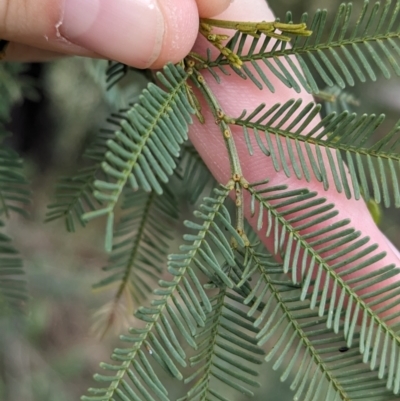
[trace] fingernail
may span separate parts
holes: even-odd
[[[119,61],[140,68],[145,68],[151,65],[157,59],[161,52],[165,28],[164,18],[156,0],[64,0],[64,8],[61,23],[58,28],[60,35],[69,41],[108,58]]]

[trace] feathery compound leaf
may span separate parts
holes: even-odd
[[[0,66],[0,100],[1,98],[0,107],[0,138],[4,135],[4,131],[3,123],[9,122],[12,106],[24,98],[37,99],[37,93],[33,82],[25,73],[29,67],[26,63],[13,63],[3,62]],[[2,40],[0,38],[0,60],[2,51],[8,45],[8,41]]]
[[[238,55],[228,47],[224,46],[222,42],[230,37],[228,35],[212,33],[213,27],[217,27],[227,29],[233,29],[237,31],[237,33],[244,33],[259,39],[262,34],[269,38],[275,38],[284,41],[288,41],[292,38],[286,34],[301,36],[309,36],[312,32],[308,30],[306,24],[287,24],[276,21],[272,22],[253,22],[231,21],[201,18],[199,32],[212,44],[219,50],[221,51],[221,55],[225,57],[232,64],[233,68],[239,69],[242,65],[242,61]]]
[[[337,333],[344,314],[344,335],[348,348],[353,345],[356,322],[361,321],[359,349],[363,356],[363,362],[370,364],[371,369],[379,367],[382,377],[386,377],[387,387],[397,395],[400,391],[400,366],[386,366],[385,363],[392,358],[400,358],[400,342],[398,325],[388,324],[398,317],[398,313],[387,313],[398,301],[400,290],[397,285],[389,286],[384,281],[400,273],[399,269],[392,264],[371,271],[372,266],[384,258],[385,253],[377,253],[377,245],[369,244],[369,237],[361,237],[361,233],[348,227],[349,220],[337,221],[333,219],[337,214],[332,204],[327,204],[325,199],[317,198],[317,194],[304,190],[287,191],[282,187],[263,187],[264,183],[256,187],[250,185],[248,189],[252,197],[251,204],[252,214],[257,217],[259,231],[264,227],[264,213],[268,214],[266,236],[273,236],[275,252],[282,255],[284,272],[291,274],[293,283],[302,282],[301,300],[311,297],[310,307],[314,309],[319,301],[318,312],[320,317],[327,316],[327,327],[332,329]],[[375,288],[369,292],[359,296],[364,288]],[[384,342],[391,345],[390,349],[386,346],[381,348]]]
[[[28,298],[27,294],[26,283],[21,277],[24,273],[22,261],[18,254],[17,250],[12,246],[10,238],[2,233],[0,233],[0,309],[2,312],[11,310],[20,312],[23,308]],[[0,220],[0,227],[4,227],[4,223]]]
[[[353,112],[356,108],[360,106],[360,101],[352,94],[342,89],[337,86],[327,87],[324,91],[320,91],[315,97],[318,101],[322,103],[324,107],[324,111],[323,115],[328,115],[332,113],[336,113],[339,114],[344,111]]]
[[[248,387],[259,387],[259,383],[255,379],[259,374],[257,365],[262,364],[260,356],[264,354],[263,350],[256,345],[255,334],[259,331],[252,326],[254,319],[248,316],[243,308],[243,298],[230,293],[224,285],[219,289],[218,294],[211,298],[212,311],[207,314],[204,328],[196,335],[197,349],[196,355],[190,358],[190,365],[196,367],[195,372],[185,379],[185,383],[190,383],[197,379],[185,397],[178,401],[203,400],[226,400],[228,396],[232,396],[229,390],[235,390],[249,397],[255,394]]]
[[[386,401],[393,400],[393,391],[386,389],[386,383],[379,375],[378,370],[373,371],[363,363],[359,351],[359,332],[356,327],[352,348],[344,347],[344,322],[340,322],[337,335],[331,328],[324,327],[327,323],[328,316],[319,317],[318,308],[310,310],[310,299],[300,301],[301,289],[296,289],[284,274],[283,266],[274,261],[262,246],[250,247],[245,250],[242,269],[243,273],[242,283],[247,280],[246,276],[251,272],[259,272],[259,277],[250,290],[244,289],[247,294],[243,302],[251,307],[247,314],[254,319],[253,326],[259,330],[257,334],[258,343],[261,347],[268,341],[273,345],[265,358],[267,362],[275,361],[273,365],[274,370],[285,367],[280,380],[284,381],[292,377],[291,390],[296,391],[294,398],[310,401],[324,400],[328,401],[357,399]]]
[[[305,23],[313,33],[309,38],[296,37],[290,48],[283,39],[272,42],[270,37],[252,37],[249,47],[244,48],[248,38],[248,33],[237,32],[225,46],[229,52],[235,54],[242,65],[241,69],[232,64],[228,56],[222,54],[215,60],[207,63],[206,68],[220,67],[224,73],[224,66],[228,66],[243,79],[250,79],[260,90],[264,85],[274,92],[274,87],[260,66],[265,66],[286,86],[298,92],[303,88],[310,93],[319,91],[315,77],[322,79],[325,85],[343,88],[347,85],[354,86],[355,77],[364,83],[367,78],[376,81],[376,71],[380,71],[387,79],[391,77],[391,70],[400,77],[400,48],[399,44],[400,32],[398,20],[400,5],[399,1],[386,1],[384,5],[377,3],[370,7],[368,0],[366,0],[356,24],[353,29],[349,28],[352,11],[352,3],[341,4],[331,28],[326,27],[327,10],[318,10],[309,24],[307,13],[302,16],[300,23]],[[291,14],[287,13],[287,23],[291,22]]]
[[[292,99],[282,105],[278,104],[266,111],[262,104],[246,117],[243,113],[240,118],[230,120],[231,123],[242,127],[250,153],[253,149],[249,131],[253,132],[255,141],[264,154],[271,157],[276,172],[282,169],[288,178],[294,173],[298,179],[304,178],[310,182],[312,174],[318,180],[324,183],[324,188],[328,189],[333,181],[338,192],[344,192],[348,198],[353,197],[359,199],[362,193],[367,201],[371,198],[387,207],[391,205],[390,191],[392,192],[395,206],[400,208],[400,142],[399,138],[400,128],[400,121],[381,139],[368,146],[371,137],[384,120],[384,116],[350,114],[346,112],[339,114],[329,114],[312,129],[307,128],[319,112],[320,106],[310,103],[303,107],[300,99],[296,101]],[[366,184],[369,178],[372,182],[372,189]]]
[[[169,232],[174,221],[178,217],[177,200],[170,191],[166,188],[162,197],[158,196],[154,192],[146,193],[142,191],[125,193],[122,209],[126,210],[119,223],[114,234],[114,243],[109,265],[102,269],[110,273],[109,276],[92,287],[101,288],[111,285],[118,285],[118,289],[112,302],[112,306],[107,312],[105,331],[113,321],[113,317],[123,299],[132,299],[137,304],[144,300],[152,292],[153,284],[159,280],[164,270],[166,270],[167,254],[169,243],[172,238]],[[132,313],[133,305],[131,301],[127,306],[127,313]]]
[[[243,239],[232,225],[230,221],[230,216],[228,211],[223,204],[214,213],[215,205],[218,203],[212,198],[204,198],[205,203],[200,205],[200,211],[196,211],[193,215],[207,223],[207,231],[202,231],[195,235],[185,235],[184,240],[194,240],[196,244],[199,244],[198,253],[193,260],[197,268],[214,283],[223,284],[231,288],[234,284],[225,271],[221,268],[221,264],[215,253],[219,252],[228,266],[233,267],[235,263],[232,247],[226,237],[226,233],[230,234],[232,239],[238,246],[243,247],[244,243]],[[184,224],[189,228],[198,231],[202,227],[198,224],[190,221],[185,221]],[[174,266],[181,266],[183,262],[178,262],[183,255],[177,256],[176,262],[172,254],[170,269]],[[187,260],[191,260],[192,252],[190,247],[184,245],[179,248],[183,251],[188,251],[187,255]],[[223,197],[223,195],[229,193],[228,189],[222,187],[213,191]]]
[[[168,269],[174,278],[170,281],[159,280],[160,288],[153,292],[159,297],[153,300],[150,307],[140,307],[136,313],[136,317],[146,323],[144,329],[130,329],[131,336],[121,336],[122,340],[133,344],[130,348],[114,350],[113,359],[121,363],[114,365],[102,364],[103,369],[113,372],[112,376],[95,375],[97,381],[107,383],[104,388],[88,390],[94,396],[82,397],[82,400],[98,400],[98,394],[102,394],[100,399],[109,401],[118,397],[124,400],[153,400],[157,397],[168,401],[168,395],[159,378],[151,366],[149,359],[153,359],[175,378],[182,380],[183,376],[177,365],[186,366],[186,356],[177,333],[184,338],[189,345],[196,349],[196,344],[193,337],[196,333],[196,326],[205,327],[206,312],[211,312],[212,307],[203,287],[194,270],[195,265],[209,277],[232,284],[222,267],[226,264],[226,260],[219,264],[207,242],[209,236],[213,242],[216,238],[216,247],[224,249],[223,239],[217,237],[221,229],[216,227],[216,221],[222,221],[222,226],[230,230],[235,231],[224,216],[225,211],[223,205],[229,193],[228,189],[222,187],[214,191],[215,197],[206,200],[203,208],[204,212],[198,214],[203,224],[187,223],[191,228],[197,230],[197,235],[185,236],[191,245],[181,245],[182,254],[170,255]],[[219,272],[215,276],[205,267],[200,257],[211,260],[213,271]],[[213,229],[215,234],[210,233]]]
[[[30,203],[30,195],[31,193],[28,187],[28,182],[25,177],[22,162],[17,153],[10,149],[3,146],[0,150],[0,215],[9,218],[12,212],[15,212],[27,218],[28,214],[24,207],[25,205]]]
[[[163,89],[150,84],[136,105],[111,116],[116,129],[105,132],[89,155],[98,163],[89,192],[100,205],[88,209],[82,205],[76,214],[80,220],[88,220],[103,215],[107,216],[106,249],[113,249],[109,268],[113,273],[98,285],[120,283],[115,302],[130,289],[140,298],[144,296],[148,277],[156,279],[166,253],[167,230],[159,223],[164,216],[173,214],[175,205],[165,186],[174,171],[196,200],[207,182],[192,151],[179,158],[193,114],[204,122],[200,104],[186,80],[194,73],[225,138],[230,159],[232,179],[228,187],[219,187],[195,212],[196,222],[184,221],[191,233],[186,234],[179,253],[170,255],[167,264],[171,279],[161,279],[149,307],[141,306],[134,315],[143,324],[121,338],[129,347],[116,349],[112,357],[117,363],[101,365],[110,375],[96,375],[96,380],[104,383],[104,388],[90,389],[91,396],[82,400],[168,401],[170,397],[154,367],[155,362],[174,378],[182,381],[188,358],[181,339],[197,351],[189,361],[195,371],[185,380],[193,385],[182,400],[229,400],[231,388],[251,397],[262,347],[271,338],[275,343],[266,357],[277,368],[290,358],[281,380],[297,369],[291,388],[296,391],[295,398],[310,401],[352,400],[387,401],[400,394],[400,314],[392,311],[400,298],[400,289],[395,284],[388,286],[387,282],[400,272],[395,265],[382,266],[385,255],[346,220],[338,221],[335,207],[308,190],[292,190],[282,185],[268,187],[268,180],[250,184],[242,177],[240,162],[228,125],[242,126],[250,154],[255,144],[270,158],[275,169],[309,182],[316,179],[346,195],[400,207],[400,184],[399,123],[383,138],[371,143],[371,136],[382,123],[384,116],[331,113],[313,127],[321,107],[292,100],[266,110],[262,104],[247,116],[245,111],[237,120],[225,115],[216,98],[198,71],[205,68],[219,81],[218,69],[227,76],[231,70],[244,79],[249,79],[261,89],[265,86],[274,91],[271,74],[297,92],[319,93],[318,80],[331,88],[351,86],[357,81],[375,80],[377,70],[389,79],[392,70],[400,77],[399,14],[400,0],[388,0],[382,5],[365,2],[354,29],[349,29],[353,5],[342,4],[330,29],[326,28],[327,12],[319,10],[309,24],[307,14],[295,25],[289,12],[284,22],[256,23],[202,20],[200,31],[221,53],[216,59],[191,53],[187,61],[187,73],[179,66],[168,65],[158,77]],[[244,209],[248,205],[259,235],[271,237],[279,263],[243,235]],[[114,210],[127,183],[133,192],[126,199],[129,210],[118,227],[113,241]],[[236,195],[236,221],[232,222],[225,203],[233,184]],[[126,73],[127,67],[115,64],[109,72],[113,82]],[[213,26],[237,30],[233,37],[213,32]],[[292,47],[286,44],[290,34],[295,36]],[[191,184],[200,181],[194,190]]]
[[[106,79],[107,90],[110,90],[112,88],[125,78],[128,74],[128,73],[133,71],[142,76],[146,77],[146,81],[153,81],[153,74],[151,70],[147,69],[148,70],[138,69],[119,62],[113,61],[108,61],[108,65],[105,73]],[[120,86],[123,86],[127,83],[125,82]]]
[[[179,166],[179,173],[182,177],[182,182],[181,187],[183,191],[183,195],[187,198],[190,204],[195,204],[205,189],[215,182],[207,167],[194,147],[194,146],[189,143],[183,149],[181,160]]]
[[[162,194],[162,183],[166,183],[176,167],[175,158],[179,156],[181,144],[187,139],[188,125],[193,122],[191,116],[195,111],[187,100],[186,89],[186,82],[189,76],[181,67],[169,64],[157,75],[159,80],[166,90],[150,83],[139,98],[139,102],[133,106],[119,122],[119,127],[114,133],[113,138],[106,141],[107,149],[101,163],[101,168],[106,178],[99,178],[93,184],[96,189],[93,193],[94,198],[103,204],[103,208],[86,213],[81,217],[85,220],[90,220],[101,215],[108,215],[106,249],[110,250],[112,245],[112,230],[114,209],[126,184],[130,184],[133,190],[141,188],[148,192],[154,191],[158,194]]]
[[[91,196],[94,189],[93,183],[99,170],[99,165],[95,165],[80,170],[72,177],[62,177],[56,185],[55,202],[49,205],[45,221],[48,222],[59,219],[64,219],[67,231],[72,232],[76,231],[75,222],[76,220],[84,227],[86,223],[81,216],[88,211],[95,211],[99,204],[99,202]]]
[[[109,90],[127,75],[130,68],[130,67],[122,63],[114,61],[108,61],[108,64],[106,72],[106,77],[107,89]]]

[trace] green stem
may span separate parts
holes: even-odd
[[[203,95],[210,108],[216,123],[219,127],[223,137],[228,154],[230,164],[231,178],[227,185],[230,188],[235,190],[236,216],[236,228],[238,233],[243,236],[245,235],[244,228],[244,207],[243,188],[242,181],[244,180],[241,167],[240,160],[230,126],[230,120],[226,115],[217,99],[203,76],[194,68],[192,76]]]
[[[236,147],[229,125],[225,120],[226,116],[220,104],[202,75],[196,70],[193,71],[193,76],[198,86],[210,108],[216,123],[219,127],[223,137],[228,153],[230,164],[231,174],[234,175],[242,176],[241,166]]]

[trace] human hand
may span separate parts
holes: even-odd
[[[385,258],[356,274],[366,274],[388,265],[393,264],[400,268],[400,254],[381,232],[374,222],[363,200],[348,200],[345,195],[337,192],[331,182],[330,189],[325,191],[322,183],[315,179],[308,183],[304,180],[298,180],[293,173],[289,179],[283,172],[275,172],[271,158],[266,157],[255,145],[253,156],[249,155],[241,128],[237,127],[231,127],[239,153],[244,177],[250,182],[256,182],[268,178],[271,186],[285,184],[292,190],[306,188],[312,191],[316,191],[321,198],[327,198],[328,203],[334,203],[339,213],[331,222],[347,219],[351,220],[350,226],[371,238],[369,244],[377,243],[380,247],[374,252],[374,256],[383,251],[387,253]],[[259,65],[264,71],[276,89],[274,94],[265,89],[261,91],[249,80],[244,80],[233,74],[227,77],[220,73],[221,83],[217,84],[214,79],[207,72],[203,72],[208,83],[218,98],[226,114],[234,117],[239,116],[245,108],[249,113],[262,103],[266,103],[266,110],[277,103],[284,103],[292,98],[301,98],[305,104],[314,100],[312,96],[304,92],[298,94],[285,86],[263,66],[260,61]],[[206,126],[196,123],[191,129],[190,138],[218,182],[227,183],[230,178],[230,170],[228,156],[221,133],[206,105],[204,105],[203,112],[206,122]],[[261,21],[273,21],[275,17],[264,0],[235,0],[227,10],[214,18],[230,20]],[[201,54],[205,54],[205,49],[211,46],[200,37],[193,50]],[[246,210],[246,217],[255,229],[258,220],[250,216],[249,206]],[[273,251],[273,240],[272,236],[262,240],[269,250]],[[384,281],[386,286],[400,281],[400,274]],[[370,293],[376,289],[370,287],[363,290],[363,293]],[[313,228],[315,232],[327,223],[323,223]],[[311,127],[315,125],[320,121],[318,117],[312,122]],[[355,277],[347,275],[346,280]],[[350,265],[342,269],[348,269]]]
[[[199,17],[211,17],[221,12],[228,7],[230,0],[1,0],[0,5],[0,38],[11,42],[7,49],[5,60],[16,61],[41,61],[64,55],[75,55],[113,59],[138,68],[160,68],[168,62],[178,62],[191,50],[197,36]]]

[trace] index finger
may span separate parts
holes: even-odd
[[[313,177],[310,181],[300,180],[293,174],[289,177],[283,172],[276,172],[271,157],[267,157],[256,144],[252,155],[249,154],[245,138],[240,127],[232,126],[231,128],[238,151],[244,178],[250,182],[258,182],[268,178],[270,186],[286,184],[290,190],[298,190],[304,188],[317,193],[320,198],[327,198],[327,203],[333,203],[338,214],[325,221],[300,230],[300,236],[308,237],[310,242],[320,241],[326,233],[313,237],[312,232],[316,233],[325,228],[350,219],[355,232],[361,232],[363,236],[372,238],[368,244],[361,245],[358,249],[343,254],[345,247],[338,242],[338,248],[320,252],[321,260],[328,260],[331,266],[338,266],[337,271],[344,279],[353,281],[351,286],[357,288],[364,277],[373,275],[390,265],[399,266],[399,254],[376,226],[363,200],[347,199],[344,193],[338,193],[333,184],[331,174],[329,190],[324,190],[324,184]],[[312,95],[304,92],[297,94],[269,72],[265,65],[259,62],[258,67],[263,70],[275,89],[275,93],[257,89],[250,80],[243,80],[235,74],[228,76],[220,74],[221,83],[217,84],[212,76],[205,71],[204,76],[220,102],[224,113],[234,118],[240,115],[245,108],[249,113],[265,102],[267,110],[277,103],[283,103],[292,98],[302,99],[305,104],[313,101]],[[228,156],[223,138],[208,108],[205,104],[203,108],[206,121],[206,130],[201,124],[195,124],[190,135],[192,141],[218,182],[227,183],[230,178],[230,169]],[[264,1],[252,1],[250,6],[247,0],[237,0],[231,6],[219,19],[246,21],[274,21],[274,16]],[[358,294],[364,294],[364,299],[368,299],[368,295],[382,288],[389,288],[400,281],[400,275],[393,270],[389,278],[382,276],[377,285],[371,278],[371,285],[358,288]],[[373,308],[377,310],[386,306],[393,305],[384,312],[386,316],[399,311],[395,301],[399,296],[395,297],[375,304]],[[267,218],[264,217],[263,229],[259,234],[267,248],[274,253],[274,239],[272,234],[266,237]],[[286,217],[298,221],[293,226],[293,230],[305,223],[301,216],[307,211],[299,210]],[[258,221],[257,216],[252,216],[249,200],[247,198],[246,216],[253,228],[257,229]],[[368,247],[374,242],[379,245],[366,256],[360,257],[357,263],[350,260]],[[200,37],[195,48],[200,54],[205,54],[205,49],[211,46]],[[359,263],[368,259],[372,260],[365,267],[346,275],[346,271],[351,271]],[[321,119],[317,116],[309,123],[308,130],[317,125]],[[373,263],[371,262],[383,252],[387,254]],[[249,40],[243,49],[244,55],[249,47]],[[315,245],[315,250],[324,249]],[[301,277],[303,273],[299,271],[297,277]],[[345,263],[347,258],[350,263]]]

